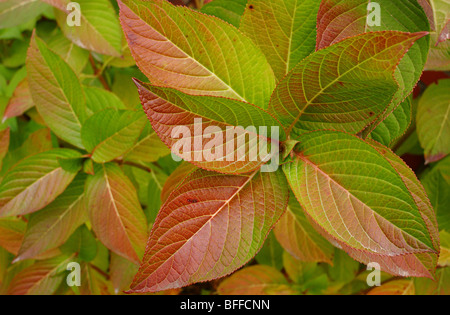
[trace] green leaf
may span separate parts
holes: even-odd
[[[242,269],[223,281],[219,286],[217,290],[220,295],[293,295],[298,294],[289,284],[283,274],[273,267],[262,265],[255,265]]]
[[[360,264],[343,251],[338,249],[335,249],[333,262],[333,266],[328,266],[328,274],[330,275],[331,279],[339,283],[344,284],[348,283],[354,280],[359,270]]]
[[[375,140],[386,146],[391,147],[395,144],[395,141],[405,133],[410,125],[412,118],[412,108],[411,97],[409,97],[404,101],[395,109],[391,115],[387,116],[387,118],[378,125],[370,135]]]
[[[436,280],[434,281],[430,279],[424,279],[418,278],[414,279],[415,286],[416,290],[416,295],[450,295],[450,268],[442,268],[437,270],[436,275]]]
[[[274,231],[277,239],[286,251],[295,258],[301,261],[308,262],[323,262],[331,264],[334,251],[333,246],[317,232],[313,228],[305,215],[303,210],[298,202],[295,198],[290,198],[287,210],[275,227]]]
[[[84,187],[86,175],[79,175],[74,180],[62,194],[53,202],[45,208],[31,216],[20,250],[15,260],[16,262],[27,259],[33,258],[51,249],[56,248],[65,243],[76,229],[87,220],[87,212],[84,201]]]
[[[129,288],[134,276],[138,270],[138,266],[132,262],[116,254],[112,253],[111,258],[111,262],[110,271],[111,279],[115,293],[118,294]]]
[[[145,115],[141,112],[126,110],[107,109],[98,112],[88,119],[83,126],[81,134],[83,145],[91,154],[91,158],[98,163],[106,163],[122,156],[132,149],[139,137],[147,121]]]
[[[138,264],[144,252],[145,243],[147,239],[147,224],[145,216],[139,203],[136,191],[130,180],[125,176],[120,168],[115,164],[109,164],[97,165],[95,169],[95,175],[88,178],[86,186],[85,200],[93,230],[100,241],[108,248],[114,252]]]
[[[77,74],[82,72],[86,65],[88,61],[89,56],[89,52],[81,48],[70,41],[59,31],[57,34],[51,37],[48,43],[48,47],[62,57],[64,61],[68,63]]]
[[[144,128],[138,140],[125,156],[124,159],[145,162],[154,162],[161,158],[170,154],[170,151],[164,143],[160,139],[157,134],[153,129],[150,123],[147,123]]]
[[[80,26],[70,26],[67,22],[68,20],[73,21],[72,17],[67,15],[73,15],[75,9],[68,10],[68,4],[72,2],[71,0],[43,0],[58,9],[55,13],[58,24],[65,36],[77,45],[85,49],[93,51],[102,54],[120,57],[122,52],[122,33],[116,12],[109,0],[77,0],[76,2],[80,7]]]
[[[268,234],[285,210],[288,199],[287,183],[281,171],[270,173],[255,172],[243,175],[225,175],[199,169],[191,174],[169,197],[160,211],[153,226],[143,261],[131,287],[133,293],[153,292],[185,286],[196,282],[211,280],[229,274],[242,266],[255,256]]]
[[[252,42],[237,29],[229,24],[217,18],[193,11],[185,7],[176,7],[166,1],[158,0],[146,1],[136,0],[119,1],[121,23],[128,40],[129,45],[138,66],[154,85],[172,87],[188,94],[222,96],[249,102],[266,109],[272,91],[275,86],[275,79],[272,69],[262,53]]]
[[[432,169],[424,174],[421,180],[424,186],[432,204],[435,210],[440,231],[443,230],[450,232],[450,198],[449,200],[450,192],[450,157],[447,157],[435,165]]]
[[[254,0],[248,3],[239,28],[256,43],[259,48],[262,50],[273,69],[278,80],[280,80],[302,60],[313,52],[314,52],[316,43],[316,23],[320,2],[316,0],[292,0],[276,1]]]
[[[62,252],[69,255],[75,253],[79,259],[85,262],[91,262],[97,255],[98,249],[96,240],[89,229],[85,225],[81,225],[73,234],[67,234],[70,236],[65,243],[60,247]]]
[[[297,139],[300,143],[295,148],[296,160],[282,166],[293,191],[306,213],[312,220],[314,226],[333,243],[339,245],[353,258],[363,263],[376,262],[381,266],[382,270],[395,275],[407,276],[432,277],[436,267],[439,250],[439,238],[435,214],[421,185],[413,173],[400,158],[396,156],[387,148],[373,141],[368,142],[351,135],[335,131],[319,131],[306,134]]]
[[[76,75],[72,69],[61,57],[50,50],[43,41],[34,34],[32,38],[27,60],[28,81],[33,101],[35,103],[39,113],[50,128],[58,137],[80,148],[84,148],[81,139],[81,126],[87,116],[83,91]]]
[[[240,24],[242,15],[244,13],[247,2],[247,0],[216,0],[208,3],[203,6],[200,11],[201,12],[206,14],[215,16],[229,23],[238,28]]]
[[[90,116],[105,109],[111,108],[118,109],[126,109],[126,107],[116,94],[110,92],[104,89],[95,87],[91,87],[83,86],[83,90],[86,98],[86,104],[89,117]]]
[[[65,271],[67,267],[67,264],[73,261],[74,257],[59,256],[51,259],[37,262],[19,272],[14,278],[11,283],[8,291],[8,295],[52,295],[58,288],[65,278]]]
[[[0,28],[8,28],[23,24],[30,20],[35,18],[41,14],[48,6],[39,0],[3,0],[0,4]]]
[[[263,246],[260,251],[255,257],[256,261],[260,264],[270,266],[280,271],[283,267],[282,254],[283,256],[283,248],[277,240],[272,232],[270,232]]]
[[[417,114],[417,133],[420,142],[425,151],[425,157],[427,163],[435,162],[447,156],[450,152],[450,79],[444,79],[435,84],[430,85],[426,90],[420,99]]]
[[[332,129],[350,132],[355,134],[360,132],[383,112],[391,102],[392,98],[399,87],[392,75],[398,63],[415,41],[424,36],[424,32],[415,34],[387,31],[385,32],[369,33],[349,38],[327,48],[321,50],[311,55],[298,64],[279,84],[273,94],[269,107],[269,112],[273,113],[285,127],[288,133],[301,134],[308,131],[323,129]],[[328,66],[322,68],[323,63]]]
[[[279,141],[283,141],[286,137],[281,126],[273,117],[263,110],[253,105],[236,100],[221,97],[201,96],[194,96],[172,89],[153,86],[136,81],[144,108],[153,128],[165,144],[172,149],[172,153],[199,167],[223,173],[245,173],[258,169],[266,162],[265,155],[273,156],[279,153],[279,149],[273,148],[279,145]],[[229,144],[231,137],[239,142],[238,146]],[[279,132],[279,138],[275,138],[276,132]],[[235,134],[228,133],[230,128]],[[202,137],[199,142],[199,133]]]
[[[59,196],[72,181],[75,177],[75,173],[65,171],[58,162],[58,158],[74,158],[82,155],[75,151],[67,149],[56,149],[28,157],[17,164],[5,175],[0,185],[0,217],[28,214],[40,210],[49,204]]]

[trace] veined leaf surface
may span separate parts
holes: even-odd
[[[398,86],[393,76],[394,71],[398,63],[415,41],[428,33],[423,32],[412,34],[392,31],[368,33],[349,38],[309,56],[297,65],[280,83],[274,92],[269,105],[269,112],[274,114],[286,128],[288,133],[300,134],[308,131],[324,129],[332,129],[356,133],[361,131],[378,117],[390,104]]]
[[[284,130],[274,118],[263,110],[253,105],[236,100],[219,97],[188,95],[173,89],[157,87],[136,81],[139,91],[141,101],[153,128],[165,144],[172,149],[173,153],[199,167],[224,173],[245,173],[257,169],[266,162],[266,153],[271,154],[274,146],[279,146],[279,142],[285,139]],[[271,139],[274,127],[278,127],[279,139]],[[280,150],[274,150],[276,155]]]
[[[169,197],[159,213],[153,227],[141,267],[133,282],[131,292],[152,292],[185,286],[196,282],[211,280],[229,274],[246,263],[258,252],[268,234],[285,210],[287,204],[288,192],[286,180],[281,172],[267,173],[254,172],[246,175],[225,175],[203,170],[198,170],[190,175]]]
[[[229,24],[217,18],[200,13],[184,7],[176,7],[164,0],[143,1],[139,0],[124,0],[119,2],[121,23],[128,40],[129,46],[138,66],[154,85],[171,87],[193,95],[205,95],[222,96],[245,101],[266,108],[272,91],[275,86],[275,78],[272,70],[264,55],[253,43],[237,29]]]
[[[296,146],[296,160],[284,165],[283,169],[297,198],[317,229],[333,243],[337,244],[356,260],[365,263],[374,262],[379,263],[383,271],[402,276],[433,277],[439,251],[439,236],[434,212],[423,188],[413,173],[404,162],[385,147],[373,141],[366,142],[354,136],[340,132],[318,131],[303,135],[298,139],[301,143]]]

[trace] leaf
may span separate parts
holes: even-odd
[[[248,3],[240,25],[240,29],[253,40],[256,45],[262,50],[273,69],[278,80],[280,80],[301,61],[314,51],[316,40],[316,19],[319,8],[320,2],[316,0],[293,0],[275,1],[253,0]]]
[[[12,281],[9,288],[8,295],[52,295],[57,290],[59,286],[65,278],[64,270],[65,271],[67,266],[75,257],[70,257],[60,256],[52,259],[37,262],[18,273]]]
[[[286,251],[295,258],[301,261],[310,262],[322,262],[331,264],[334,251],[333,246],[318,233],[315,230],[311,225],[305,215],[301,207],[295,198],[290,198],[287,210],[275,227],[274,232],[277,239]]]
[[[258,264],[270,266],[280,271],[283,267],[283,263],[282,259],[283,249],[277,240],[272,232],[270,232],[263,246],[259,252],[255,257]]]
[[[91,153],[91,158],[98,163],[106,163],[124,155],[131,149],[137,141],[147,121],[145,115],[141,112],[126,110],[107,109],[98,112],[88,119],[83,126],[81,134],[83,144],[87,151]]]
[[[450,268],[442,268],[437,270],[436,275],[436,280],[427,279],[419,278],[414,279],[416,291],[416,295],[450,295]]]
[[[21,248],[15,260],[16,262],[22,260],[34,258],[38,255],[51,249],[56,248],[65,243],[76,229],[87,220],[87,212],[84,206],[84,187],[86,175],[79,175],[74,180],[62,194],[53,202],[45,208],[31,216],[28,225]]]
[[[46,8],[46,4],[42,3],[38,0],[2,0],[0,4],[0,29],[5,28],[9,28],[26,23],[30,20],[35,18],[41,14]]]
[[[317,48],[320,49],[328,46],[346,37],[359,35],[367,32],[382,31],[422,32],[430,29],[427,17],[420,6],[416,1],[404,0],[393,1],[387,0],[382,0],[376,1],[380,8],[380,26],[375,25],[371,26],[368,21],[372,18],[368,10],[369,0],[352,0],[348,1],[344,4],[338,0],[327,0],[322,2],[318,17],[318,33]],[[421,76],[427,57],[429,49],[429,36],[417,41],[416,45],[411,47],[400,62],[396,64],[395,79],[400,88],[397,91],[391,103],[387,109],[365,132],[365,136],[371,132],[395,110],[398,106],[413,90]]]
[[[96,240],[89,229],[84,225],[82,225],[71,235],[65,244],[61,247],[61,251],[67,255],[76,254],[79,259],[84,262],[89,262],[93,261],[96,257],[98,253],[98,248]]]
[[[200,12],[210,15],[215,16],[229,23],[238,28],[241,22],[241,18],[244,13],[247,1],[248,0],[216,0],[206,4],[201,8]]]
[[[138,264],[143,253],[147,236],[147,223],[143,212],[138,200],[136,191],[129,179],[126,177],[118,166],[114,164],[106,164],[96,166],[94,176],[90,176],[87,181],[86,186],[85,200],[93,230],[100,241],[108,248],[114,252]]]
[[[415,290],[414,281],[412,280],[394,280],[373,289],[369,291],[370,292],[366,295],[415,295]]]
[[[117,95],[106,90],[97,87],[89,86],[83,86],[83,90],[86,98],[86,104],[89,117],[90,116],[105,109],[109,109],[113,108],[116,109],[126,109],[126,108],[122,101],[119,99]]]
[[[124,0],[119,2],[121,23],[128,40],[130,48],[138,66],[154,85],[164,86],[174,88],[189,94],[220,96],[246,101],[266,109],[271,93],[275,86],[275,79],[271,68],[261,51],[245,36],[235,28],[227,23],[217,18],[196,12],[185,7],[175,7],[166,1],[160,0],[145,1],[139,0]]]
[[[161,157],[169,155],[170,151],[164,143],[160,139],[152,127],[148,122],[144,127],[142,132],[138,140],[134,145],[128,152],[124,158],[126,160],[131,160],[145,162],[153,162],[157,161]]]
[[[350,132],[355,134],[361,131],[385,110],[390,103],[398,86],[393,76],[394,71],[399,61],[416,40],[427,34],[423,32],[413,34],[387,31],[387,32],[368,33],[350,38],[312,54],[297,65],[279,84],[273,94],[269,107],[269,112],[274,114],[285,127],[288,133],[300,134],[310,130],[333,129]],[[322,64],[327,64],[323,69]]]
[[[2,169],[3,161],[3,160],[8,152],[9,145],[10,141],[10,128],[8,128],[1,131],[0,132],[0,170]]]
[[[68,15],[75,12],[73,8],[68,6],[71,0],[42,0],[59,9],[54,13],[59,26],[67,38],[77,45],[85,49],[93,51],[98,53],[117,57],[121,57],[122,45],[122,34],[116,13],[110,1],[106,0],[76,0],[80,7],[80,26],[72,26],[67,23],[68,20],[73,21],[73,17]]]
[[[161,199],[162,203],[166,202],[170,194],[178,188],[193,172],[197,170],[197,167],[187,162],[183,162],[174,172],[172,172],[166,181],[161,192]]]
[[[16,255],[18,252],[22,243],[27,224],[20,219],[12,218],[7,218],[5,219],[0,219],[0,247],[2,247],[12,254]]]
[[[289,284],[283,274],[273,267],[262,265],[255,265],[242,269],[223,281],[219,286],[217,290],[220,295],[293,295],[298,294]]]
[[[370,135],[375,140],[386,146],[390,147],[394,145],[396,140],[402,136],[409,129],[412,118],[412,104],[411,97],[409,97],[404,101],[393,111],[391,115],[387,116],[386,119],[379,124]]]
[[[219,97],[187,95],[176,90],[148,85],[136,80],[142,103],[154,130],[168,147],[172,149],[172,153],[199,167],[224,173],[244,173],[259,169],[265,162],[266,154],[278,154],[280,150],[272,148],[280,145],[279,141],[285,140],[285,135],[281,127],[275,119],[266,112],[256,106],[236,100]],[[275,138],[275,132],[279,132],[279,139]],[[235,134],[228,133],[231,127]],[[235,137],[240,144],[235,145]],[[273,126],[269,131],[267,126]]]
[[[440,258],[439,256],[438,266],[443,267],[449,267],[450,265],[450,233],[449,233],[445,231],[441,231],[440,233],[441,247]]]
[[[89,52],[81,48],[72,42],[67,39],[60,31],[57,34],[51,37],[48,43],[48,47],[53,51],[63,58],[64,61],[68,63],[77,74],[82,72],[86,65],[88,61],[89,56]]]
[[[281,172],[271,173],[254,172],[246,175],[226,175],[202,170],[198,170],[189,176],[170,196],[161,209],[152,229],[143,262],[131,286],[131,293],[153,292],[182,287],[200,281],[207,281],[230,274],[250,260],[259,250],[268,234],[285,210],[288,197],[287,183]]]
[[[49,50],[45,43],[34,34],[32,38],[28,53],[27,62],[28,81],[33,101],[45,122],[56,135],[62,139],[80,148],[84,148],[81,142],[81,126],[86,118],[84,95],[77,76],[71,68],[60,56]]]
[[[160,209],[162,203],[161,200],[161,196],[162,188],[164,184],[167,179],[167,175],[159,171],[155,170],[151,172],[150,177],[148,181],[147,191],[145,191],[147,199],[147,203],[148,205],[145,211],[149,222],[154,222],[157,216],[157,214]]]
[[[28,110],[34,106],[34,105],[29,88],[29,85],[27,79],[20,82],[14,91],[13,95],[9,101],[4,113],[3,118],[3,122],[7,119],[20,116],[24,114]]]
[[[420,142],[425,151],[425,158],[427,163],[435,162],[447,156],[450,152],[450,79],[445,79],[429,86],[421,97],[417,111],[417,133]]]
[[[432,277],[436,266],[439,250],[439,239],[435,215],[422,186],[413,173],[400,158],[396,156],[385,147],[373,141],[366,142],[354,136],[334,131],[319,131],[306,134],[297,139],[301,142],[295,147],[296,159],[291,163],[284,164],[283,169],[293,191],[306,213],[311,219],[316,229],[331,242],[341,247],[353,258],[363,263],[376,262],[381,266],[382,270],[398,276]]]
[[[450,209],[450,199],[447,197],[450,196],[450,158],[447,157],[436,164],[430,171],[425,173],[421,179],[422,183],[424,186],[432,204],[435,210],[440,231],[443,230],[450,232],[450,212],[447,210]]]
[[[354,260],[348,255],[343,251],[336,248],[334,254],[333,265],[328,267],[327,269],[331,279],[341,284],[345,284],[350,282],[354,280],[359,270],[360,264]]]
[[[80,157],[80,153],[67,149],[55,149],[34,155],[22,160],[11,169],[4,177],[0,185],[0,217],[22,215],[28,214],[42,209],[56,199],[74,179],[76,174],[63,170],[58,161],[58,158]]]

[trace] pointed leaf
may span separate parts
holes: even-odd
[[[94,232],[100,241],[108,248],[118,254],[138,264],[142,257],[147,237],[147,222],[139,202],[135,188],[119,167],[114,164],[105,164],[100,166],[96,167],[94,176],[89,177],[86,186],[85,200]]]
[[[315,230],[311,225],[305,215],[301,207],[295,198],[290,198],[289,205],[286,212],[281,218],[274,230],[276,238],[287,252],[295,258],[302,261],[309,262],[323,262],[331,264],[334,251],[333,246],[317,232]]]
[[[132,160],[144,162],[153,162],[157,161],[161,157],[169,155],[170,151],[165,144],[161,141],[156,132],[152,128],[151,124],[147,123],[144,128],[138,140],[125,156],[124,160]]]
[[[284,275],[273,267],[261,265],[255,265],[257,266],[252,266],[242,269],[223,281],[218,288],[218,293],[222,295],[293,295],[297,293],[289,284]]]
[[[258,45],[266,56],[275,73],[278,80],[280,80],[296,65],[302,60],[313,52],[316,44],[316,19],[320,3],[320,1],[314,0],[292,0],[276,1],[254,0],[248,3],[239,28]]]
[[[111,258],[111,262],[110,271],[111,279],[115,293],[118,294],[128,289],[129,288],[134,276],[138,270],[138,266],[132,262],[116,254],[112,253]]]
[[[64,193],[48,206],[35,214],[30,218],[23,242],[15,261],[23,260],[33,258],[42,253],[51,249],[56,248],[65,243],[70,236],[87,218],[87,212],[84,206],[84,187],[86,176],[80,174],[69,186]]]
[[[435,162],[447,156],[450,152],[450,79],[444,79],[435,84],[429,86],[421,97],[417,111],[417,134],[422,147],[424,148],[426,161],[428,163]]]
[[[358,36],[349,38],[309,56],[297,65],[279,84],[273,94],[269,107],[269,111],[274,114],[286,128],[289,134],[291,130],[296,134],[301,134],[309,130],[328,129],[333,129],[356,133],[360,132],[387,108],[391,101],[398,86],[393,76],[394,71],[399,61],[416,40],[427,34],[423,32],[414,34],[387,31],[387,32],[368,33]]]
[[[435,215],[423,188],[413,173],[400,158],[396,157],[389,149],[373,141],[366,142],[354,136],[339,132],[319,131],[306,134],[299,138],[300,143],[296,147],[296,160],[284,165],[283,169],[297,198],[319,232],[333,243],[339,245],[353,258],[364,263],[375,262],[379,264],[383,271],[402,276],[433,277],[439,251],[439,237]]]
[[[126,108],[122,101],[118,97],[117,95],[106,90],[96,87],[88,86],[83,86],[83,90],[86,98],[86,104],[89,117],[90,116],[105,109],[111,108],[118,109],[126,109]]]
[[[83,145],[91,154],[91,158],[98,163],[104,163],[109,162],[117,158],[122,156],[130,150],[137,141],[147,121],[145,115],[141,112],[126,110],[106,109],[95,114],[87,120],[83,126],[81,134]]]
[[[22,243],[24,236],[27,224],[20,219],[12,218],[5,218],[0,220],[0,247],[2,247],[12,254],[16,255],[18,252]]]
[[[288,197],[287,183],[281,172],[271,173],[254,172],[246,175],[225,175],[198,169],[174,191],[163,206],[153,226],[142,265],[131,286],[133,292],[152,292],[185,286],[195,282],[211,280],[229,274],[246,263],[258,252],[268,234],[285,210]]]
[[[68,63],[77,74],[81,73],[85,67],[88,61],[89,56],[89,52],[81,48],[69,40],[59,31],[57,34],[51,37],[48,43],[49,48],[63,58],[64,61]]]
[[[161,200],[164,204],[168,198],[171,193],[176,190],[176,188],[180,186],[193,172],[197,170],[197,167],[187,162],[183,162],[174,172],[173,171],[166,181],[162,190],[161,195]]]
[[[84,95],[78,79],[71,67],[58,55],[51,51],[42,40],[38,38],[34,34],[32,38],[27,58],[27,64],[28,80],[32,98],[40,114],[46,123],[58,137],[80,148],[84,148],[81,142],[81,126],[86,117]]]
[[[68,172],[63,169],[58,162],[58,158],[63,158],[78,157],[82,155],[75,151],[67,149],[55,149],[28,157],[17,164],[5,175],[0,185],[0,217],[29,214],[45,207],[58,197],[72,181],[77,173]]]
[[[166,1],[160,0],[145,1],[139,0],[119,0],[121,22],[131,50],[138,66],[153,84],[175,88],[188,94],[222,96],[245,101],[265,108],[275,84],[273,72],[264,56],[252,41],[232,26],[218,18],[199,13],[184,7],[176,7]]]
[[[273,150],[273,146],[279,146],[279,141],[285,140],[285,135],[279,123],[265,111],[253,105],[236,100],[219,97],[188,95],[173,89],[156,87],[136,81],[142,103],[153,128],[165,144],[171,149],[173,153],[199,167],[224,173],[246,173],[260,168],[266,161],[265,154],[271,152],[270,147],[277,155],[280,150]],[[279,139],[270,139],[275,128],[280,132]],[[229,135],[228,129],[233,127],[237,133]],[[236,137],[238,142],[243,144],[235,145]],[[208,145],[213,145],[208,151]],[[182,134],[181,139],[177,138]]]

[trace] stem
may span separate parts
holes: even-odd
[[[106,90],[111,91],[111,89],[108,84],[106,80],[103,75],[103,72],[104,68],[100,69],[98,69],[95,63],[95,61],[91,53],[89,56],[89,60],[92,68],[93,68],[95,76],[97,77],[103,86]]]

